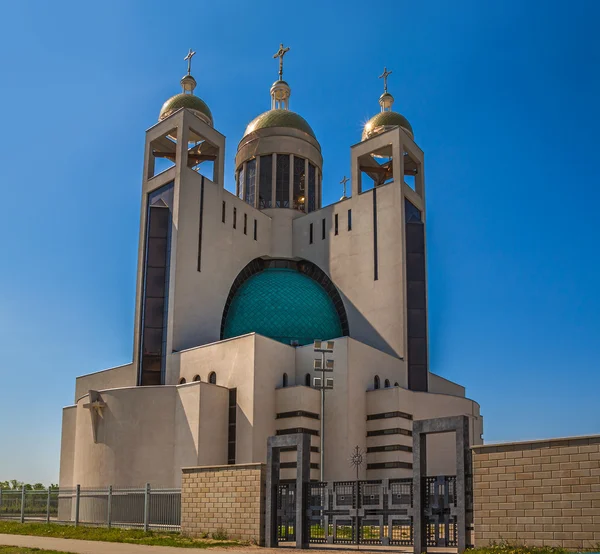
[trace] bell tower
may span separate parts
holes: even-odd
[[[197,83],[191,73],[191,62],[195,53],[190,49],[185,59],[188,63],[187,73],[181,80],[182,92],[168,99],[160,111],[158,123],[146,131],[140,226],[134,349],[134,363],[138,369],[138,385],[159,385],[165,383],[167,353],[172,351],[173,329],[173,304],[178,241],[182,228],[180,221],[181,206],[185,199],[183,192],[197,194],[202,202],[205,178],[223,188],[225,138],[213,128],[212,114],[207,104],[194,93]]]
[[[404,355],[408,370],[408,389],[427,392],[429,384],[427,310],[425,206],[424,155],[415,142],[412,127],[404,116],[392,110],[394,98],[388,91],[387,80],[391,72],[386,67],[380,77],[384,82],[384,91],[379,100],[381,111],[369,120],[364,128],[361,142],[352,148],[352,196],[356,197],[372,189],[374,208],[377,203],[377,189],[384,185],[393,184],[396,198],[394,205],[398,211],[397,219],[403,241],[399,246],[403,251],[401,284],[404,310]]]

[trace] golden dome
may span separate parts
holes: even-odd
[[[176,111],[182,108],[186,108],[191,110],[201,119],[211,126],[213,126],[213,120],[211,111],[205,102],[197,96],[190,94],[180,93],[168,99],[163,105],[160,111],[159,117],[159,121],[164,120]]]
[[[272,109],[256,117],[247,127],[243,136],[245,136],[259,129],[280,127],[287,128],[294,128],[307,134],[316,139],[314,132],[306,120],[298,114],[286,109]]]
[[[404,130],[413,138],[413,131],[412,127],[406,118],[397,112],[389,111],[382,111],[370,119],[365,125],[363,129],[362,138],[363,141],[382,133],[394,127],[400,127]]]

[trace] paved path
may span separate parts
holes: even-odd
[[[289,548],[269,549],[252,546],[245,546],[225,548],[207,548],[203,549],[140,545],[111,542],[92,541],[22,535],[0,534],[0,546],[17,546],[69,552],[77,554],[278,554],[291,553],[296,550]],[[356,554],[357,549],[347,549],[333,544],[331,548],[310,548],[309,552],[316,554],[341,554],[345,552]],[[399,548],[374,548],[370,549],[363,545],[358,552],[377,552],[381,553],[400,552]]]

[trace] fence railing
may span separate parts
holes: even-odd
[[[87,488],[81,487],[40,490],[12,489],[0,489],[0,519],[10,519],[24,522],[28,521],[112,527],[134,528],[176,531],[180,530],[181,518],[181,489],[152,488],[148,483],[144,488],[117,488],[112,486],[101,488]]]

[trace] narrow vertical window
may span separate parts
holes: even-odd
[[[313,223],[310,223],[309,230],[309,244],[313,244]]]
[[[145,235],[144,283],[143,287],[140,346],[139,385],[164,385],[164,375],[167,351],[166,346],[171,239],[171,210],[173,198],[173,183],[169,183],[148,195],[147,221]]]
[[[276,164],[276,207],[285,208],[289,208],[289,190],[290,168],[290,159],[289,155],[277,155]]]
[[[303,212],[306,212],[305,204],[306,200],[305,195],[305,182],[306,178],[305,173],[305,158],[294,157],[293,178],[293,208]]]
[[[380,389],[380,380],[379,376],[376,375],[374,378],[374,389]]]
[[[256,242],[257,239],[257,221],[258,220],[254,219],[254,226],[253,233],[253,237]]]
[[[282,385],[284,388],[288,386],[288,377],[287,373],[285,373],[283,374]]]
[[[259,209],[272,208],[272,155],[267,155],[265,156],[261,156],[260,160],[259,181]]]
[[[237,196],[241,199],[243,199],[243,187],[245,178],[245,174],[243,166],[239,169],[237,176],[238,174],[237,185]]]
[[[352,230],[352,212],[350,208],[348,211],[348,231]]]
[[[326,220],[324,217],[322,220],[322,240],[324,240],[326,236]]]
[[[225,223],[226,221],[226,203],[224,200],[222,203],[222,222]]]
[[[233,228],[236,229],[237,210],[234,206],[233,211]]]
[[[232,465],[236,463],[236,433],[237,411],[237,389],[234,388],[229,390],[228,436],[228,464]]]
[[[313,164],[309,163],[308,172],[308,196],[307,211],[310,212],[315,211],[316,207],[316,169]]]
[[[334,223],[335,235],[338,235],[338,214],[336,213],[334,217]]]
[[[245,190],[245,201],[250,205],[254,206],[255,200],[256,176],[256,159],[251,159],[253,160],[248,161],[246,165]]]
[[[244,234],[247,234],[247,215],[248,214],[244,213],[244,219],[243,230]]]

